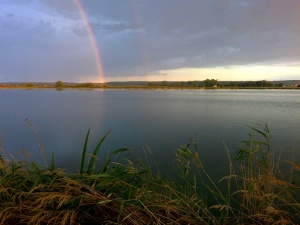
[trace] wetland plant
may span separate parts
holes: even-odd
[[[176,152],[176,158],[174,168],[177,175],[176,179],[167,179],[151,169],[151,164],[148,155],[144,161],[135,156],[133,152],[126,148],[122,148],[109,154],[103,164],[98,165],[97,156],[105,139],[109,135],[108,131],[99,141],[88,161],[86,160],[90,129],[87,133],[84,144],[79,172],[74,174],[67,173],[62,169],[55,168],[55,160],[53,154],[50,166],[38,164],[28,160],[17,160],[2,153],[0,157],[0,224],[300,224],[300,192],[298,184],[293,182],[291,178],[284,177],[279,170],[280,160],[275,158],[270,145],[269,130],[267,126],[250,127],[251,132],[249,140],[243,141],[243,146],[238,148],[232,156],[227,148],[228,162],[228,175],[217,181],[213,180],[203,165],[197,144],[192,139],[187,146],[181,146]],[[300,172],[300,168],[293,162],[287,162],[292,167],[290,177],[297,176]]]

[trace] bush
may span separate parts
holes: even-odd
[[[59,80],[59,82],[58,80],[55,84],[55,88],[59,89],[63,89],[64,87],[64,83],[63,82]]]

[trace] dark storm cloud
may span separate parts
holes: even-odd
[[[102,16],[113,19],[113,18],[133,24],[142,30],[135,33],[138,37],[134,47],[131,42],[134,38],[131,32],[123,33],[124,37],[120,36],[120,46],[114,44],[114,49],[119,49],[118,54],[124,54],[124,60],[120,55],[116,56],[123,62],[131,66],[126,55],[135,48],[139,51],[145,51],[135,56],[147,55],[146,59],[149,67],[154,70],[178,68],[183,67],[206,67],[249,64],[256,63],[275,63],[283,61],[297,61],[300,49],[296,47],[300,44],[298,24],[300,6],[298,1],[230,1],[224,0],[222,1],[171,1],[155,1],[150,3],[146,1],[127,1],[127,8],[123,5],[119,7],[107,5],[101,9],[94,6],[86,7],[92,15],[96,16],[100,12]],[[112,36],[111,44],[114,42],[113,30],[108,34],[103,36]],[[104,51],[103,58],[107,53],[108,57],[112,51]],[[102,42],[99,36],[100,46],[104,46],[107,42]],[[135,58],[135,62],[142,61]],[[114,57],[111,57],[111,65]],[[123,14],[125,8],[127,13]],[[108,8],[112,10],[102,10]],[[128,74],[132,73],[128,69]],[[112,67],[109,64],[108,69]]]
[[[175,0],[150,1],[142,0],[107,1],[103,0],[91,1],[83,0],[81,2],[85,9],[100,50],[106,76],[122,76],[156,74],[160,70],[174,69],[187,67],[196,68],[251,64],[265,64],[293,62],[299,61],[300,49],[300,31],[299,27],[300,15],[300,2],[296,0],[193,0],[189,1]],[[90,38],[86,28],[86,22],[82,18],[74,1],[48,0],[5,0],[0,7],[0,27],[1,31],[0,40],[0,72],[2,80],[28,80],[32,79],[45,80],[54,80],[60,77],[75,81],[80,74],[97,74]],[[18,68],[10,64],[19,64]]]
[[[109,21],[111,22],[92,22],[89,24],[94,32],[100,31],[107,32],[112,32],[112,33],[116,32],[120,32],[125,31],[129,29],[132,29],[132,26],[129,24],[125,22],[113,22]],[[73,30],[76,35],[83,36],[88,35],[86,29],[87,24],[83,24],[80,26],[74,27]]]

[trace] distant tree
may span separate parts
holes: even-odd
[[[33,83],[29,82],[30,83],[25,83],[25,85],[23,85],[27,88],[31,88],[34,87]]]
[[[75,87],[80,88],[95,88],[96,86],[94,83],[90,82],[86,83],[83,83],[75,85]]]
[[[203,85],[206,87],[213,87],[217,85],[218,85],[218,79],[207,79],[203,81]]]
[[[234,81],[230,81],[228,85],[230,85],[228,86],[233,88],[234,87],[238,87],[239,83],[238,85],[238,82]]]
[[[85,82],[85,87],[90,88],[95,88],[96,87],[94,83],[90,82],[86,83]]]
[[[271,82],[264,80],[260,80],[262,81],[241,81],[239,82],[235,81],[231,81],[227,84],[226,85],[226,86],[233,87],[239,87],[248,88],[265,87],[274,87],[274,84]],[[279,85],[281,84],[277,84]],[[275,86],[277,87],[277,85]],[[281,86],[278,86],[279,87]]]
[[[182,87],[186,86],[185,82],[181,81],[180,84],[181,88]]]
[[[62,81],[58,80],[55,84],[55,87],[58,89],[63,89],[64,87],[64,83]]]
[[[179,87],[179,82],[171,82],[170,81],[169,86],[174,87]]]
[[[156,86],[157,84],[157,82],[148,82],[147,85],[150,86]]]
[[[258,81],[259,86],[258,84],[258,86],[263,87],[273,87],[274,86],[271,82],[264,80],[260,81]]]
[[[107,86],[107,84],[105,83],[100,83],[99,86],[101,88],[106,88]]]
[[[198,87],[198,81],[188,81],[187,84],[188,87]]]
[[[283,84],[281,83],[279,83],[274,86],[278,87],[283,87]],[[299,85],[298,84],[298,86],[299,86]]]
[[[167,81],[162,81],[161,84],[161,86],[168,86],[169,85]]]

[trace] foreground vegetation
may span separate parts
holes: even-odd
[[[298,183],[294,182],[300,172],[300,168],[293,162],[287,162],[291,167],[291,174],[284,178],[279,169],[280,160],[275,158],[270,147],[269,131],[268,126],[259,126],[251,129],[250,139],[243,142],[243,146],[238,148],[234,155],[230,155],[228,148],[228,174],[219,181],[212,180],[208,173],[203,166],[197,145],[191,139],[188,145],[184,146],[177,150],[175,163],[173,168],[177,176],[172,179],[163,178],[155,167],[155,163],[150,158],[148,153],[143,161],[137,157],[128,149],[122,148],[108,155],[104,163],[99,165],[97,156],[102,144],[109,132],[102,137],[92,154],[88,154],[88,147],[89,131],[84,142],[81,163],[76,174],[67,173],[60,169],[55,167],[55,160],[53,155],[50,165],[41,166],[34,162],[24,160],[20,161],[10,158],[3,153],[0,157],[0,224],[300,224],[300,191]]]

